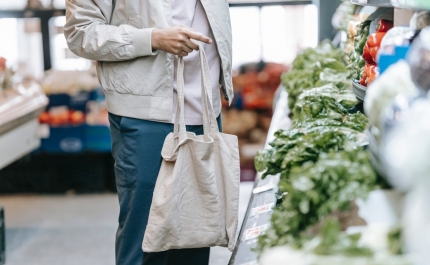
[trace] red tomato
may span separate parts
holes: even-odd
[[[367,43],[369,47],[370,48],[375,47],[379,47],[381,44],[381,42],[386,33],[384,32],[378,32],[371,34],[368,36]]]
[[[44,113],[40,114],[39,119],[39,123],[43,124],[51,122],[50,121],[50,116],[48,112],[42,112]]]
[[[366,44],[364,48],[362,56],[366,63],[373,64],[376,62],[374,61],[372,56],[370,52],[369,46]]]
[[[70,112],[70,114],[69,119],[70,123],[75,124],[80,124],[85,122],[85,116],[83,112],[79,111],[72,111],[74,112]]]
[[[393,28],[394,24],[393,21],[382,19],[379,23],[377,27],[376,32],[386,32],[392,28]]]

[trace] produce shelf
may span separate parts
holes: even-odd
[[[275,194],[279,180],[279,176],[269,176],[262,180],[261,174],[257,174],[252,195],[249,202],[247,211],[243,222],[235,249],[233,252],[229,265],[257,265],[257,253],[253,250],[257,245],[257,237],[265,231],[269,227],[272,214],[271,208],[276,204],[276,199]],[[288,105],[288,95],[284,87],[280,87],[281,92],[274,112],[271,125],[269,130],[265,148],[270,148],[269,143],[274,140],[274,134],[277,130],[284,129],[286,130],[290,128],[292,123],[288,116],[289,112]]]
[[[353,4],[365,6],[366,5],[381,7],[390,7],[394,6],[392,5],[390,0],[350,0]]]
[[[352,79],[353,91],[357,98],[363,101],[365,97],[367,88],[358,83],[358,81]]]
[[[396,7],[400,8],[418,10],[429,10],[430,12],[430,1],[426,0],[407,1],[405,0],[391,0],[391,4]]]

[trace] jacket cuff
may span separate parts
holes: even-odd
[[[134,56],[137,57],[155,55],[159,52],[157,51],[153,51],[152,48],[152,32],[155,28],[147,28],[143,29],[138,29],[133,32],[132,37],[132,44],[134,48]]]

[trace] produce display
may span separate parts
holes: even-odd
[[[362,57],[366,63],[364,67],[363,75],[361,75],[360,84],[367,87],[371,83],[372,83],[379,74],[377,67],[378,59],[378,52],[381,45],[382,40],[388,30],[390,30],[393,26],[393,22],[386,20],[381,20],[378,25],[375,33],[370,34],[368,37],[363,50]]]
[[[361,85],[366,87],[376,79],[379,74],[377,65],[378,59],[378,54],[381,43],[387,31],[393,28],[393,21],[382,19],[377,26],[374,33],[369,34],[371,21],[367,20],[358,25],[358,26],[354,40],[354,51],[351,52],[349,56],[350,64],[348,68],[351,74],[351,78],[359,81]]]
[[[42,124],[48,124],[51,126],[74,125],[77,125],[85,123],[85,114],[81,111],[67,110],[69,109],[63,108],[54,108],[47,112],[43,112],[39,117],[39,122]]]
[[[251,109],[249,110],[258,109],[272,109],[274,95],[281,82],[280,79],[281,74],[288,71],[288,67],[281,64],[260,62],[256,64],[249,64],[241,66],[240,73],[233,76],[233,84],[236,96],[239,100],[236,99],[233,105],[240,109]],[[223,101],[224,106],[227,107],[227,102]]]
[[[283,201],[273,210],[270,228],[259,239],[259,250],[263,251],[276,246],[289,246],[293,248],[305,249],[319,255],[373,256],[373,250],[359,243],[362,234],[347,235],[342,231],[354,223],[364,223],[356,214],[355,199],[364,198],[373,190],[387,187],[387,183],[377,175],[372,167],[368,153],[363,146],[367,141],[364,133],[369,123],[367,117],[359,112],[349,113],[358,102],[351,89],[346,66],[342,61],[343,55],[342,51],[325,42],[314,49],[308,49],[299,55],[293,63],[292,70],[282,77],[290,98],[289,105],[292,110],[293,125],[291,130],[276,132],[275,139],[269,144],[272,148],[259,151],[255,159],[256,169],[265,177],[279,174],[280,178],[278,186]]]
[[[357,26],[355,30],[351,30],[350,34],[354,34],[354,51],[350,52],[349,59],[350,64],[348,66],[349,71],[350,69],[351,77],[356,80],[361,80],[364,74],[364,67],[366,63],[363,57],[363,52],[369,33],[371,20],[366,20]]]
[[[282,76],[282,82],[288,93],[288,104],[290,109],[293,109],[299,96],[301,95],[304,90],[308,90],[326,84],[331,83],[338,87],[341,90],[348,89],[349,85],[350,85],[347,79],[348,73],[345,65],[342,61],[344,54],[340,49],[336,49],[328,42],[324,42],[314,49],[310,48],[303,51],[294,61],[291,66],[291,70],[283,75]]]

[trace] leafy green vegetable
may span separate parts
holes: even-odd
[[[372,256],[373,252],[367,248],[358,246],[359,241],[361,237],[361,234],[356,234],[348,235],[344,233],[341,233],[339,221],[334,218],[328,218],[323,225],[321,233],[319,237],[321,242],[314,248],[314,253],[320,255],[333,255],[338,254],[346,256]]]
[[[261,172],[265,171],[262,177],[264,178],[269,175],[275,175],[281,172],[281,176],[288,178],[290,168],[294,166],[299,166],[308,161],[316,161],[321,152],[327,152],[331,150],[341,150],[345,145],[348,140],[350,145],[354,143],[359,132],[355,131],[332,127],[313,127],[311,128],[306,128],[294,129],[290,131],[279,131],[275,133],[275,140],[270,143],[273,149],[262,150],[257,153],[255,160],[255,166],[257,170]]]
[[[341,88],[350,87],[350,84],[346,84],[348,73],[342,58],[343,58],[344,54],[341,50],[334,47],[328,42],[324,42],[314,49],[307,49],[298,55],[292,64],[291,70],[282,76],[282,81],[289,95],[289,105],[290,109],[293,109],[297,98],[304,90],[310,89],[324,84],[333,83],[340,86]]]
[[[255,158],[255,166],[258,171],[263,173],[263,179],[269,175],[280,174],[279,194],[283,194],[281,205],[274,209],[271,221],[271,227],[259,239],[260,250],[279,245],[288,245],[301,248],[309,239],[308,230],[335,212],[340,212],[348,209],[355,198],[363,198],[380,183],[372,167],[367,153],[362,146],[364,131],[368,125],[368,118],[361,113],[349,114],[348,110],[354,107],[358,102],[352,91],[348,72],[342,60],[343,53],[328,43],[322,43],[315,49],[307,49],[300,54],[293,63],[292,70],[281,77],[288,94],[290,108],[293,114],[293,126],[291,130],[280,130],[275,133],[275,139],[270,143],[271,149],[259,151]],[[350,256],[369,256],[373,254],[369,249],[358,247],[359,235],[348,236],[340,232],[338,220],[327,219],[318,238],[320,241],[313,250],[317,254],[326,255],[335,253]]]
[[[392,254],[397,255],[401,255],[402,253],[403,242],[402,241],[402,231],[401,226],[396,226],[389,232],[388,237],[388,248],[391,253]]]
[[[281,190],[287,192],[281,205],[274,210],[272,217],[272,225],[266,233],[258,239],[260,248],[264,249],[268,247],[287,244],[297,247],[301,247],[306,237],[303,232],[331,213],[335,211],[348,209],[352,201],[356,198],[365,198],[370,190],[374,190],[377,186],[377,177],[369,161],[367,152],[359,147],[357,148],[348,148],[348,150],[338,151],[332,150],[327,153],[320,154],[319,158],[316,162],[308,161],[299,166],[297,165],[292,166],[287,178],[282,175],[279,185]]]
[[[315,83],[315,87],[319,87],[328,84],[332,84],[336,86],[338,88],[342,90],[350,90],[351,88],[351,82],[349,79],[349,74],[346,72],[339,72],[330,68],[326,68],[320,73],[319,80]]]
[[[326,84],[326,85],[319,87],[314,88],[303,92],[298,98],[298,102],[295,104],[304,104],[299,101],[307,100],[311,100],[316,97],[329,97],[335,99],[339,103],[345,108],[348,109],[354,107],[359,102],[355,96],[350,89],[340,89],[333,84]],[[349,80],[349,85],[351,82]]]

